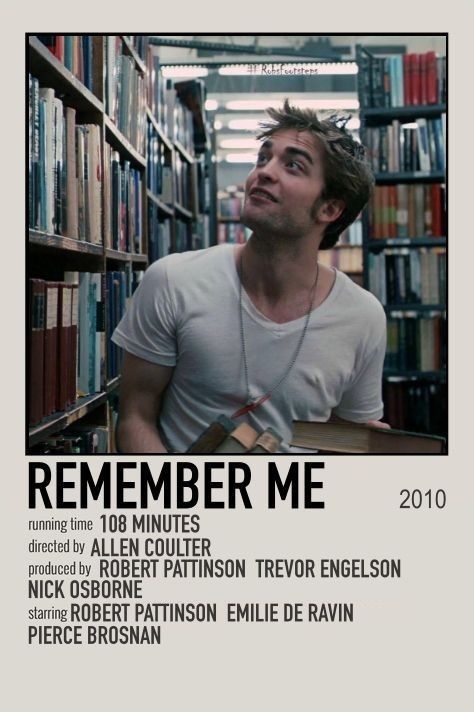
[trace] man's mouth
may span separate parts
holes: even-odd
[[[264,198],[273,202],[278,202],[276,198],[269,192],[262,188],[255,188],[250,191],[250,197]]]

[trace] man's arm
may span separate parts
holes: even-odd
[[[120,389],[119,408],[119,416],[116,435],[118,450],[122,453],[163,453],[167,452],[158,432],[157,424],[161,406],[162,395],[167,387],[173,371],[172,367],[157,365],[125,352]]]

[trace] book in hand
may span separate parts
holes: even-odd
[[[293,434],[291,445],[306,448],[324,453],[379,454],[440,454],[444,452],[445,441],[442,437],[427,435],[392,429],[386,429],[353,423],[325,422],[293,421]]]

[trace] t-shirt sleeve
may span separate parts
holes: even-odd
[[[149,267],[133,296],[125,313],[112,335],[112,341],[128,352],[149,362],[167,366],[175,366],[177,357],[176,334],[176,323],[168,278],[168,259],[165,258],[154,263]]]
[[[369,420],[379,420],[383,415],[382,386],[382,377],[386,346],[386,336],[384,328],[384,333],[376,348],[364,359],[360,369],[352,382],[344,393],[339,405],[332,411],[336,416],[349,421],[363,423]]]

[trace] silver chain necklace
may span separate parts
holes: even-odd
[[[316,263],[316,277],[309,294],[309,302],[304,325],[292,358],[281,376],[267,392],[256,398],[251,396],[249,382],[247,354],[243,315],[242,295],[243,289],[243,260],[241,255],[238,268],[239,284],[239,309],[241,342],[247,398],[245,405],[238,409],[232,416],[234,418],[254,410],[264,403],[283,383],[288,377],[299,355],[307,332],[319,276],[319,262]]]

